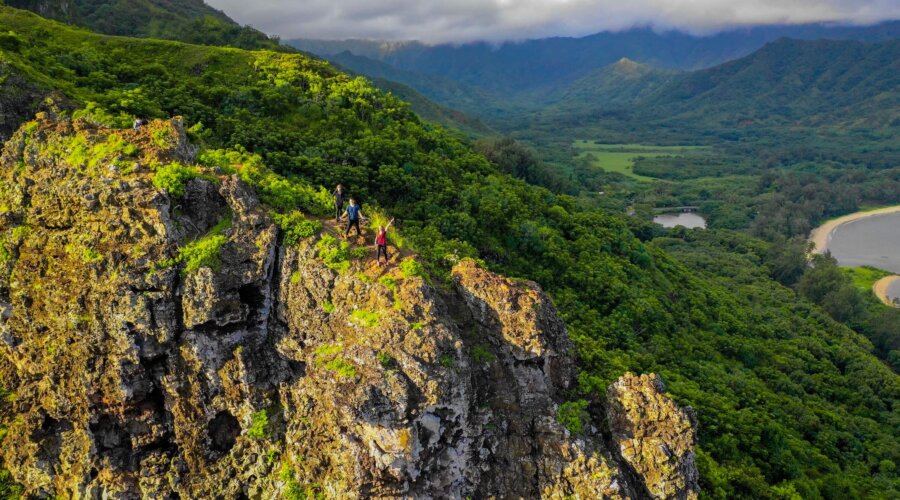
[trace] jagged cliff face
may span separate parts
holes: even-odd
[[[140,131],[111,131],[44,117],[18,131],[5,146],[0,164],[0,227],[4,252],[0,264],[0,375],[15,395],[3,417],[10,430],[1,447],[4,464],[32,495],[101,498],[298,498],[307,491],[337,498],[371,497],[692,498],[698,493],[693,457],[695,426],[692,416],[669,401],[658,378],[627,376],[611,386],[605,406],[611,428],[599,429],[604,404],[592,404],[593,421],[575,436],[557,421],[558,408],[574,384],[575,364],[564,324],[537,284],[503,278],[469,261],[457,265],[448,284],[431,283],[425,276],[357,262],[348,270],[334,270],[318,257],[318,235],[291,246],[281,243],[278,230],[250,188],[234,177],[210,173],[187,183],[183,197],[175,198],[153,186],[153,165],[194,160],[179,122],[155,122]],[[214,264],[187,272],[171,264],[179,248],[216,228],[223,239]]]

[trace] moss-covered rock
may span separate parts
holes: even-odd
[[[322,248],[342,248],[330,226],[287,242],[252,188],[237,178],[197,164],[179,121],[155,121],[138,131],[105,129],[83,122],[57,121],[44,114],[12,136],[0,160],[0,231],[4,255],[0,270],[0,378],[12,393],[10,411],[0,412],[6,433],[1,458],[27,494],[162,498],[177,494],[184,498],[268,498],[306,493],[337,497],[632,497],[653,490],[654,472],[641,469],[603,444],[598,405],[584,407],[585,423],[573,434],[556,418],[575,377],[570,341],[552,303],[535,283],[509,280],[466,260],[453,269],[453,287],[431,280],[420,265],[383,268],[358,257],[360,247],[348,247],[339,261]],[[175,190],[154,179],[163,164],[192,169]],[[695,471],[681,467],[682,485],[696,479]]]

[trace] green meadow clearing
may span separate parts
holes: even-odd
[[[633,172],[634,160],[639,157],[655,158],[665,156],[686,156],[699,154],[708,148],[704,146],[661,146],[638,144],[599,144],[592,141],[582,140],[575,140],[572,146],[579,152],[576,158],[589,160],[592,165],[608,172],[615,172],[641,181],[654,181],[654,178],[640,175]]]

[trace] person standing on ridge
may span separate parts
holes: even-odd
[[[349,198],[349,206],[347,207],[345,215],[348,219],[348,223],[344,237],[349,236],[351,228],[356,227],[356,236],[361,236],[360,223],[360,219],[364,217],[361,211],[361,207],[356,202],[355,198]]]
[[[379,225],[375,240],[377,250],[376,261],[381,266],[381,256],[383,255],[385,260],[384,265],[389,264],[389,256],[387,246],[387,229],[391,226],[394,221],[393,217],[386,226]]]
[[[342,215],[345,198],[343,187],[341,184],[338,184],[333,194],[332,195],[334,199],[336,211],[336,220],[339,221]]]

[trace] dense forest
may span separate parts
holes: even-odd
[[[138,1],[120,0],[7,0],[5,5],[34,11],[46,18],[84,27],[96,32],[112,35],[144,37],[177,40],[191,43],[237,47],[247,49],[289,50],[277,40],[249,26],[241,26],[222,12],[211,7],[201,0],[142,0]]]
[[[568,396],[572,401],[599,401],[609,383],[626,371],[661,373],[676,401],[696,408],[700,419],[699,465],[704,493],[711,498],[895,498],[900,494],[897,408],[900,384],[897,374],[875,356],[873,342],[834,318],[829,293],[844,293],[840,278],[825,292],[808,282],[813,279],[771,265],[774,244],[736,231],[666,232],[646,222],[603,207],[647,195],[640,186],[609,202],[584,193],[585,183],[616,183],[616,178],[582,165],[564,174],[512,141],[486,141],[472,147],[441,128],[419,119],[405,103],[362,78],[354,78],[304,54],[235,50],[165,41],[106,37],[54,23],[20,10],[0,6],[0,81],[30,89],[25,94],[0,87],[0,100],[27,99],[14,109],[51,112],[112,127],[128,127],[133,119],[183,116],[206,164],[238,173],[254,186],[270,209],[286,220],[324,213],[322,188],[341,182],[370,207],[398,218],[403,245],[423,256],[439,284],[451,264],[464,257],[480,258],[493,270],[539,282],[552,296],[567,323],[580,358],[579,386]],[[748,189],[775,190],[781,181],[776,175],[768,188],[754,185]],[[871,323],[865,303],[857,317]],[[813,269],[829,274],[828,261]],[[22,124],[31,117],[23,112],[15,117]]]

